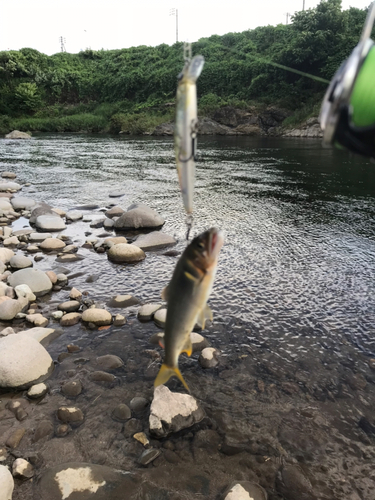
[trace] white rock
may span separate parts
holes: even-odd
[[[51,328],[39,327],[33,327],[33,328],[19,332],[18,334],[24,334],[38,341],[39,342],[41,342],[51,336],[55,333],[55,329]]]
[[[26,268],[34,266],[33,265],[33,263],[31,259],[23,255],[15,255],[10,259],[9,263],[12,268],[17,270]]]
[[[0,331],[0,336],[6,336],[12,334],[14,334],[15,333],[12,327],[8,327],[4,328],[4,329]]]
[[[9,262],[11,258],[15,255],[13,251],[9,249],[5,248],[0,248],[0,261],[1,261],[6,264],[7,263]]]
[[[33,302],[37,299],[35,295],[27,284],[22,284],[20,285],[15,286],[14,290],[18,298],[22,297],[26,298],[29,302]]]
[[[44,383],[41,383],[31,386],[27,392],[27,396],[32,399],[35,399],[41,397],[48,392],[48,386]]]
[[[21,458],[18,458],[13,462],[12,469],[13,476],[22,479],[27,479],[31,478],[34,474],[34,469],[32,465],[27,461],[26,460]]]
[[[141,235],[132,243],[145,251],[157,250],[157,249],[175,245],[177,242],[173,237],[165,233],[158,231],[153,231],[153,232],[146,234]]]
[[[29,314],[26,316],[26,320],[31,323],[35,325],[35,327],[43,327],[47,326],[48,322],[49,322],[47,318],[43,317],[43,315],[39,313],[35,313],[37,314]]]
[[[35,224],[38,229],[42,231],[51,231],[53,232],[62,230],[66,228],[66,226],[62,218],[60,218],[57,214],[56,216],[50,215],[42,215],[37,217]]]
[[[150,304],[145,304],[139,308],[138,313],[138,319],[141,321],[148,321],[152,319],[157,310],[159,310],[162,306],[161,304],[153,303],[148,303]]]
[[[3,241],[4,246],[15,246],[19,244],[20,243],[16,235],[11,237],[7,238]]]
[[[127,212],[126,212],[117,219],[114,226],[117,229],[127,229],[150,228],[154,228],[162,226],[166,221],[156,212],[149,207],[143,204],[134,204],[129,207]]]
[[[144,251],[134,245],[130,244],[120,243],[121,244],[116,244],[111,247],[108,251],[108,259],[116,263],[128,263],[140,261],[144,259],[145,255]]]
[[[162,328],[164,328],[166,320],[167,309],[165,308],[160,309],[160,307],[155,313],[153,318],[156,325]]]
[[[51,315],[53,319],[58,320],[60,320],[63,316],[64,315],[63,311],[54,311]]]
[[[44,347],[39,344],[36,340],[24,334],[13,334],[0,339],[0,387],[7,388],[27,388],[34,384],[45,380],[49,376],[53,369],[53,363],[52,359]]]
[[[17,191],[21,189],[23,187],[19,184],[14,182],[0,182],[0,191],[4,192],[5,191]]]
[[[154,397],[151,405],[149,418],[150,432],[158,437],[163,437],[173,432],[177,432],[183,429],[191,426],[200,421],[204,418],[205,414],[204,410],[198,404],[195,398],[187,394],[175,393],[171,392],[166,386],[162,385],[156,388],[154,392]]]
[[[83,312],[82,317],[82,321],[87,322],[91,322],[97,326],[101,326],[110,325],[112,322],[112,316],[110,312],[104,309],[94,308],[89,308]]]
[[[45,251],[59,250],[64,248],[66,245],[63,241],[57,238],[48,238],[46,239],[40,243],[39,248]]]
[[[4,226],[3,229],[3,234],[4,238],[7,238],[11,236],[12,232],[12,228],[11,228],[8,226]],[[14,235],[17,236],[19,235]]]
[[[20,301],[13,299],[8,298],[10,299],[0,303],[0,320],[9,321],[15,318],[16,315],[21,312],[24,306]]]
[[[48,276],[41,270],[33,269],[27,268],[29,269],[23,269],[15,272],[10,276],[8,278],[8,283],[15,288],[17,285],[27,284],[32,291],[37,297],[42,296],[48,293],[52,288],[52,283]]]
[[[77,300],[79,301],[82,297],[82,292],[81,292],[74,287],[70,290],[69,298],[73,300]]]
[[[250,496],[248,492],[239,484],[236,484],[235,486],[231,488],[230,492],[225,496],[225,500],[254,500]]]
[[[267,494],[265,490],[258,484],[247,481],[240,481],[237,483],[232,485],[229,490],[225,496],[224,500],[267,500]]]
[[[3,198],[0,198],[0,209],[4,211],[14,210],[10,202],[7,200]]]
[[[52,238],[52,234],[50,233],[38,233],[36,232],[29,235],[29,241],[32,242],[41,242],[48,238]]]
[[[0,500],[12,500],[12,495],[14,487],[14,481],[11,473],[7,467],[2,465],[0,465]]]
[[[71,210],[73,211],[68,211],[66,214],[66,220],[75,221],[77,221],[83,218],[83,213],[77,210]]]
[[[211,368],[215,367],[219,363],[218,359],[219,351],[214,348],[207,347],[202,350],[198,359],[198,361],[203,368]]]
[[[31,135],[17,130],[13,130],[13,131],[9,133],[6,135],[5,136],[6,139],[30,139],[31,137]]]
[[[11,203],[13,207],[14,210],[29,210],[33,208],[36,204],[35,200],[26,197],[20,196],[16,197],[11,198]]]

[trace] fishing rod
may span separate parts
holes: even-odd
[[[354,49],[348,59],[343,63],[334,76],[324,97],[319,118],[323,134],[323,144],[336,146],[375,160],[375,42],[370,38],[375,20],[375,1],[370,7],[358,45]]]

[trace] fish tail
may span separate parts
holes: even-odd
[[[154,387],[164,384],[168,381],[170,377],[174,375],[177,376],[188,392],[191,392],[181,373],[178,367],[171,367],[163,363],[156,378],[154,382]]]

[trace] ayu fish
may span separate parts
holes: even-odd
[[[203,329],[206,319],[213,320],[212,312],[207,305],[207,301],[211,292],[216,271],[218,256],[224,242],[223,233],[215,228],[211,228],[193,239],[183,253],[177,264],[169,285],[163,290],[162,298],[168,302],[164,338],[165,359],[155,380],[154,385],[156,387],[167,382],[171,376],[176,375],[190,393],[189,389],[178,367],[179,355],[184,351],[189,357],[192,353],[192,344],[190,335],[196,323],[200,324]]]
[[[187,60],[183,69],[178,78],[178,84],[176,102],[176,118],[174,138],[176,161],[180,187],[184,206],[187,214],[191,214],[193,210],[193,201],[195,174],[195,169],[198,119],[197,118],[197,95],[196,82],[203,68],[204,62],[204,56],[198,55],[189,60]]]

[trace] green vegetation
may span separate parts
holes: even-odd
[[[0,52],[0,132],[5,133],[12,129],[28,131],[98,131],[124,132],[133,134],[149,132],[158,124],[172,119],[176,87],[176,78],[182,67],[182,42],[170,46],[164,44],[156,47],[139,46],[127,49],[104,51],[85,50],[77,54],[59,53],[49,57],[31,48]],[[193,53],[204,55],[206,63],[198,84],[200,114],[207,114],[225,105],[244,108],[271,104],[295,111],[295,116],[288,119],[290,125],[314,112],[327,86],[320,82],[280,68],[277,64],[329,80],[358,42],[367,11],[355,8],[341,11],[341,0],[323,0],[316,8],[296,13],[289,25],[268,26],[242,32],[204,38],[193,44]]]

